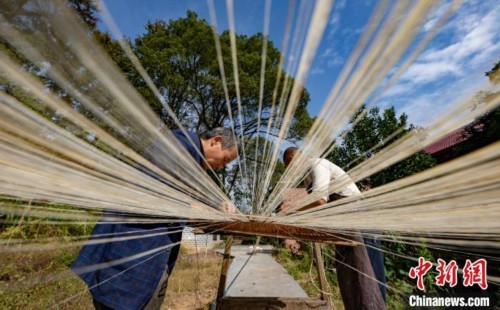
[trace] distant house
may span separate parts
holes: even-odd
[[[452,150],[452,148],[467,140],[466,135],[465,126],[456,130],[445,136],[439,140],[428,146],[423,149],[425,152],[431,155],[440,163],[453,159],[457,157]]]
[[[193,234],[193,228],[189,227],[185,227],[182,234],[182,244],[190,248],[196,248],[205,250],[208,249],[212,249],[216,244],[220,243],[221,239],[220,240],[220,235],[204,234]]]
[[[470,137],[470,133],[467,132],[467,128],[471,126],[471,123],[450,133],[439,140],[428,146],[422,150],[431,155],[436,159],[438,163],[442,163],[456,158],[464,155],[463,152],[457,152],[456,148],[466,142]],[[475,124],[473,128],[481,130],[483,126],[482,124]]]

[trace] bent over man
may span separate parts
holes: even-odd
[[[354,240],[367,246],[346,246],[336,245],[335,257],[338,282],[344,304],[346,310],[375,309],[385,309],[385,276],[383,254],[380,250],[380,241],[375,238],[362,238],[360,233],[354,233]],[[299,210],[302,211],[323,205],[327,202],[361,194],[359,190],[355,184],[342,169],[326,159],[314,158],[307,158],[309,170],[303,182],[309,194],[318,194],[319,198],[308,205]],[[297,147],[289,147],[284,154],[284,163],[287,168],[299,151]],[[328,194],[328,187],[334,182],[347,182],[346,185],[335,193]]]
[[[165,297],[168,279],[174,267],[179,251],[183,228],[185,224],[182,220],[171,224],[157,223],[115,223],[101,218],[92,232],[91,240],[104,236],[109,237],[116,237],[139,236],[139,238],[95,244],[89,243],[82,248],[72,267],[86,283],[92,296],[96,309],[159,309]],[[223,167],[237,157],[237,150],[238,144],[231,130],[226,128],[216,128],[200,135],[190,132],[185,133],[180,130],[172,131],[173,135],[201,167],[206,168],[218,169]],[[223,202],[220,207],[224,212],[235,212],[235,206],[229,202]],[[171,163],[171,167],[166,167],[154,162],[154,158],[148,158],[160,168],[166,170],[175,169],[176,163]]]

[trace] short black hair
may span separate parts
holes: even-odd
[[[203,132],[200,136],[201,139],[206,140],[210,139],[216,136],[221,136],[222,138],[221,143],[222,149],[227,149],[235,147],[237,147],[238,151],[242,150],[241,149],[241,144],[239,140],[236,135],[231,129],[223,127],[219,127]]]
[[[286,149],[283,155],[283,160],[284,162],[285,158],[291,155],[294,155],[299,149],[296,147],[290,147]]]

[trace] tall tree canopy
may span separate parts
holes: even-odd
[[[2,13],[12,27],[22,36],[24,41],[35,44],[45,61],[33,62],[29,60],[4,37],[0,37],[0,50],[6,54],[34,76],[41,80],[45,87],[53,92],[61,99],[72,105],[76,103],[63,88],[50,78],[47,72],[63,58],[68,62],[75,58],[67,49],[68,42],[58,45],[58,51],[46,45],[42,37],[49,34],[53,42],[61,42],[65,39],[55,35],[48,17],[57,17],[63,12],[57,8],[57,4],[39,0],[21,0],[19,1],[10,1],[2,4]],[[62,119],[61,115],[43,105],[38,103],[37,99],[10,81],[9,77],[0,75],[0,87],[8,94],[16,98],[54,122],[76,134],[78,130],[75,128],[69,129],[70,124]],[[71,0],[64,3],[75,13],[76,18],[88,29],[89,36],[95,33],[101,35],[96,27],[98,19],[96,15],[97,8],[93,0]],[[76,104],[80,112],[96,121],[89,113]],[[68,81],[73,80],[68,77]]]
[[[146,33],[135,40],[134,48],[138,57],[166,101],[185,126],[198,131],[221,126],[228,126],[230,119],[214,39],[213,29],[205,20],[199,19],[196,13],[188,11],[186,17],[175,20],[149,22],[146,27]],[[260,132],[267,123],[272,103],[272,96],[278,73],[278,67],[281,54],[272,42],[268,42],[266,58],[265,79],[261,113],[259,114],[259,97],[262,48],[265,37],[259,33],[252,36],[236,35],[237,60],[242,112],[242,125],[238,118],[238,106],[230,43],[230,33],[226,31],[218,35],[220,42],[231,111],[236,131],[242,131],[245,136],[251,136]],[[124,70],[134,85],[148,101],[156,112],[171,129],[176,127],[166,110],[141,78],[134,71],[122,64]],[[289,138],[298,138],[304,135],[311,123],[311,118],[305,109],[309,101],[309,93],[304,89],[296,114],[301,121],[295,121],[290,131]],[[284,73],[277,94],[281,93],[285,78]],[[258,122],[259,115],[262,122],[259,129]]]
[[[384,147],[390,144],[415,128],[413,124],[408,124],[408,119],[407,115],[403,113],[398,118],[394,107],[386,109],[380,113],[380,109],[376,107],[368,110],[363,106],[353,117],[350,122],[349,127],[343,134],[343,140],[340,141],[328,157],[333,162],[346,170],[350,169],[379,152]],[[413,174],[431,167],[435,164],[435,160],[428,154],[422,151],[419,151],[411,156],[379,172],[360,182],[361,187],[376,187]],[[355,121],[359,116],[359,121]]]

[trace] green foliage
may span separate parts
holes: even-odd
[[[54,238],[58,238],[62,240],[66,237],[73,236],[83,236],[90,235],[94,224],[84,225],[72,224],[69,222],[66,224],[54,225],[41,223],[46,219],[33,219],[27,218],[20,224],[16,225],[16,224],[5,226],[0,230],[0,239],[33,239]]]
[[[96,15],[98,11],[94,0],[70,0],[69,4],[75,11],[79,17],[86,25],[90,30],[95,30],[97,23],[98,19]]]
[[[312,261],[312,257],[310,249],[310,245],[303,244],[301,245],[305,247],[300,255],[296,255],[292,253],[288,249],[284,248],[278,248],[278,254],[277,256],[280,262],[288,265],[293,264],[293,269],[289,270],[292,276],[296,277],[300,274],[305,273],[309,273],[311,267]]]
[[[25,216],[10,214],[2,215],[1,218],[4,222],[0,224],[0,239],[44,239],[51,238],[64,243],[68,237],[79,236],[88,236],[92,231],[95,224],[92,220],[84,224],[75,224],[73,220],[68,220],[67,223],[59,219],[57,224],[50,223],[53,219],[49,217],[44,218],[39,215],[29,216],[29,212]],[[82,210],[69,205],[48,204],[40,202],[25,201],[8,196],[0,196],[0,203],[4,204],[5,208],[19,206],[24,206],[28,204],[32,207],[49,207],[56,210],[68,210],[72,211],[77,210]]]
[[[301,250],[300,254],[294,254],[290,251],[277,245],[278,252],[275,256],[275,258],[299,284],[311,298],[319,298],[320,294],[319,287],[320,286],[318,278],[317,269],[313,258],[312,243],[301,243]],[[340,292],[338,286],[336,274],[331,264],[331,254],[332,246],[323,245],[323,257],[325,264],[325,272],[327,281],[329,285],[329,290],[331,294],[331,298],[336,308],[342,308],[342,302]]]
[[[81,94],[87,94],[102,86],[88,70],[81,70],[78,66],[79,61],[74,53],[70,51],[70,43],[64,44],[64,38],[59,37],[50,22],[50,18],[57,19],[64,10],[55,10],[53,6],[44,4],[43,1],[29,0],[11,1],[2,8],[2,12],[13,27],[22,36],[23,40],[36,47],[37,51],[20,50],[13,40],[5,40],[0,37],[0,51],[8,56],[12,61],[16,62],[42,84],[45,91],[49,92],[86,117],[112,134],[116,134],[110,127],[92,113],[71,94],[72,91]],[[61,111],[54,110],[33,95],[28,87],[17,85],[8,77],[0,74],[0,88],[30,109],[79,138],[98,147],[103,146],[103,142],[90,138],[94,135],[83,129],[80,124],[76,124],[67,119]],[[97,9],[93,0],[72,0],[67,2],[67,6],[74,10],[76,17],[80,19],[88,31],[89,36],[95,34],[95,38],[103,43],[105,35],[96,30],[97,19],[96,15]],[[53,78],[56,70],[64,82],[59,83]],[[73,63],[76,67],[73,72],[64,63]],[[47,142],[42,148],[48,149],[51,145]],[[105,100],[111,106],[113,101]],[[63,42],[56,45],[52,42]],[[80,69],[78,74],[74,73]]]
[[[337,145],[329,156],[330,160],[347,170],[370,158],[379,152],[385,147],[396,141],[416,128],[408,122],[408,117],[404,113],[398,116],[394,107],[389,108],[382,111],[378,108],[367,109],[363,106],[352,118],[350,122],[350,128],[343,133],[343,140]],[[409,270],[416,265],[415,261],[403,257],[424,257],[428,260],[434,261],[432,253],[426,248],[425,244],[418,244],[414,245],[398,241],[398,234],[387,234],[394,239],[383,243],[383,248],[386,252],[385,257],[385,263],[387,282],[390,286],[395,287],[406,295],[417,293],[416,285],[409,277]],[[359,184],[361,188],[371,188],[383,185],[408,176],[429,168],[435,165],[435,160],[428,154],[420,151],[405,159],[363,180]],[[388,289],[388,309],[404,309],[407,304],[404,297]],[[433,282],[434,272],[429,272],[423,280],[431,293],[435,288]]]
[[[411,124],[407,123],[407,115],[403,113],[398,118],[394,107],[386,109],[380,113],[380,109],[376,107],[368,110],[363,106],[352,118],[350,122],[350,128],[343,133],[343,140],[339,142],[332,152],[328,157],[331,161],[347,170],[375,155],[386,146],[394,142],[416,128]],[[379,172],[360,182],[361,188],[367,187],[371,188],[385,184],[429,168],[435,165],[435,160],[427,153],[420,151],[405,159]]]
[[[303,244],[305,248],[301,255],[294,255],[287,249],[278,247],[278,252],[275,256],[276,259],[298,283],[299,283],[309,296],[315,296],[319,293],[317,289],[319,282],[317,281],[317,272],[312,263],[311,252],[306,249],[310,249],[310,245]]]
[[[73,262],[74,262],[78,255],[78,251],[73,250],[75,249],[68,248],[70,249],[64,248],[60,250],[60,254],[58,258],[59,263],[67,267],[70,267]]]
[[[500,138],[500,108],[497,108],[486,114],[478,119],[477,121],[466,127],[466,134],[469,138],[465,143],[461,145],[458,151],[467,153],[480,148],[488,145],[499,140]]]
[[[424,243],[416,244],[410,244],[400,241],[397,234],[391,234],[387,233],[386,236],[392,241],[383,242],[382,247],[386,252],[384,256],[384,263],[386,270],[386,274],[387,282],[398,288],[401,291],[406,294],[417,294],[416,282],[408,276],[411,268],[417,266],[418,263],[414,260],[407,258],[409,257],[416,258],[423,257],[428,261],[435,262],[436,259],[433,253],[428,249]],[[435,292],[434,277],[436,274],[433,269],[428,272],[424,278],[424,283],[427,293]],[[389,295],[395,292],[388,291]]]
[[[500,61],[498,61],[491,70],[487,71],[485,74],[490,80],[492,84],[496,85],[497,84],[500,82],[500,70],[499,72],[500,65]]]
[[[284,164],[279,160],[276,164],[274,172],[270,177],[270,182],[267,188],[262,189],[262,183],[268,175],[267,174],[270,166],[271,154],[275,146],[272,141],[268,141],[263,137],[257,137],[247,141],[246,152],[246,163],[240,168],[245,170],[246,179],[242,179],[235,182],[234,186],[230,186],[232,198],[240,205],[246,206],[250,204],[254,213],[258,213],[256,209],[258,203],[263,196],[265,200],[275,187],[281,178],[285,170]],[[228,172],[228,177],[231,179],[240,169],[239,165],[234,165]],[[248,197],[248,193],[252,193],[254,198],[252,201],[244,201]]]
[[[7,309],[47,309],[61,306],[56,304],[72,297],[72,299],[63,305],[68,309],[93,309],[91,295],[87,292],[85,283],[75,274],[68,271],[71,257],[75,257],[78,252],[78,248],[68,248],[63,251],[59,250],[16,253],[4,253],[0,258],[0,309]],[[64,277],[53,276],[66,272]]]
[[[199,132],[209,128],[229,125],[231,114],[238,132],[242,132],[247,142],[261,134],[272,114],[276,115],[278,108],[272,108],[274,90],[278,73],[278,66],[281,54],[271,41],[268,42],[262,108],[259,114],[260,75],[264,37],[261,33],[250,36],[236,35],[239,85],[241,100],[242,124],[238,119],[239,106],[236,94],[236,81],[233,71],[229,31],[216,35],[221,42],[222,60],[225,70],[226,85],[223,84],[211,26],[193,12],[188,11],[186,17],[168,21],[151,21],[146,25],[144,34],[129,42],[143,66],[161,93],[161,101],[157,98],[126,56],[118,42],[112,39],[110,35],[96,29],[96,7],[92,1],[82,0],[72,0],[68,4],[88,27],[89,33],[105,50],[162,121],[167,129],[177,128],[172,115],[165,107],[166,102],[175,115],[186,128]],[[44,70],[38,63],[32,63],[7,42],[0,41],[0,49],[21,64],[49,90],[67,104],[132,149],[140,153],[145,146],[138,146],[131,137],[141,137],[141,133],[135,131],[134,126],[125,130],[113,128],[72,95],[72,91],[82,94],[104,94],[91,99],[107,114],[113,114],[120,108],[120,104],[110,96],[90,70],[83,70],[77,75],[62,64],[61,60],[78,63],[68,44],[51,45],[46,42],[60,41],[46,16],[61,13],[50,9],[33,0],[28,0],[10,4],[5,10],[9,20],[28,42],[36,46],[41,56],[50,66],[50,70]],[[0,76],[0,88],[27,106],[67,131],[107,153],[119,158],[123,157],[89,132],[65,118],[64,114],[49,108],[24,89],[10,82],[8,77]],[[306,109],[310,99],[308,92],[304,89],[290,127],[288,139],[300,139],[309,129],[313,121]],[[231,171],[221,173],[221,178],[232,189],[241,173],[237,168]],[[280,103],[279,95],[282,91],[285,79],[289,80],[289,87],[293,86],[294,80],[283,73],[279,84],[276,106]],[[65,85],[60,85],[53,80],[51,74],[56,71],[62,74],[61,78],[69,82]],[[223,86],[227,86],[229,103],[226,98]],[[275,118],[276,126],[282,121]],[[53,152],[55,156],[61,155]]]
[[[199,131],[227,125],[230,119],[230,114],[227,108],[230,104],[232,116],[235,120],[236,131],[242,131],[245,136],[251,136],[260,132],[267,122],[281,54],[272,41],[268,42],[262,112],[258,115],[261,62],[261,56],[264,37],[260,32],[252,36],[236,35],[238,73],[243,121],[241,125],[238,119],[238,105],[236,93],[236,86],[231,53],[229,32],[224,32],[217,36],[220,42],[229,98],[229,103],[226,100],[212,28],[205,20],[199,19],[196,13],[188,11],[186,17],[175,20],[148,22],[145,34],[135,39],[134,49],[144,67],[160,91],[164,99],[184,126]],[[131,81],[169,128],[176,128],[172,118],[137,73],[125,64],[117,62]],[[297,110],[297,120],[290,131],[291,137],[301,137],[312,119],[305,108],[309,100],[308,92],[304,91]],[[278,92],[280,94],[285,74],[282,78]],[[260,116],[262,125],[260,127],[257,120]],[[117,60],[122,58],[117,54]],[[108,48],[115,48],[108,44]]]

